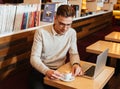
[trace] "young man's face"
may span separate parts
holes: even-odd
[[[73,18],[71,17],[66,17],[68,18],[60,16],[56,16],[54,20],[54,28],[57,33],[62,35],[63,34],[71,27],[72,21]]]

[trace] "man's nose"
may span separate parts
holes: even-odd
[[[68,28],[65,24],[63,27],[64,30],[67,30]]]

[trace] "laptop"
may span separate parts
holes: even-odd
[[[106,64],[108,52],[108,49],[105,50],[97,56],[96,65],[92,65],[92,63],[84,72],[84,73],[83,77],[90,78],[90,79],[94,79],[103,71]],[[83,68],[83,70],[84,70],[84,69]]]

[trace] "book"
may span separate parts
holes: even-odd
[[[29,28],[37,26],[41,25],[40,24],[40,17],[41,13],[40,12],[41,6],[40,2],[39,4],[18,4],[17,7],[15,19],[14,27],[14,31],[17,31]]]
[[[23,15],[21,27],[21,29],[26,29],[27,22],[28,18],[28,13],[26,12],[24,12]]]
[[[7,18],[6,29],[5,27],[5,32],[9,32],[8,33],[13,31],[14,21],[16,10],[16,5],[12,4],[8,4]]]
[[[0,4],[0,33],[1,35],[2,25],[2,6]]]
[[[103,7],[104,3],[105,2],[101,0],[97,0],[97,7]]]
[[[28,23],[29,15],[32,10],[31,6],[33,5],[31,4],[24,4],[24,10],[22,18],[21,30],[28,28]]]
[[[2,34],[5,33],[5,27],[7,18],[7,14],[6,14],[8,9],[6,5],[2,5],[2,9],[1,7],[2,11],[2,22],[0,23],[2,23],[1,27],[2,25],[1,32]]]
[[[3,17],[4,13],[4,6],[2,5],[0,5],[0,34],[4,33],[3,32],[3,28],[2,30],[3,24],[2,25],[4,17],[4,15]]]
[[[14,19],[16,8],[16,6],[11,4],[3,4],[1,5],[0,6],[0,34],[9,33],[7,32],[12,32],[13,28]]]
[[[16,7],[16,12],[14,24],[14,31],[18,31],[21,30],[22,19],[23,17],[25,6],[21,4],[18,4]]]
[[[37,4],[37,10],[35,12],[35,27],[40,25],[40,21],[41,11],[41,4]]]
[[[79,17],[79,5],[71,5],[75,11],[75,17]]]
[[[36,27],[34,26],[39,26],[40,20],[40,4],[34,4],[32,5],[31,6],[31,10],[29,14],[28,24],[27,28]]]
[[[35,11],[35,21],[34,25],[35,27],[40,25],[40,11],[36,10],[38,11]]]
[[[46,4],[45,4],[42,16],[42,21],[47,22],[53,22],[54,17],[55,13],[55,8],[56,4],[54,3],[50,4],[52,3],[48,3]]]
[[[34,24],[34,22],[35,12],[30,12],[29,19],[28,28],[34,27],[35,22]]]
[[[81,13],[81,9],[82,3],[81,5],[82,1],[83,0],[69,0],[68,3],[68,4],[73,5],[78,5],[77,8],[77,10],[79,6],[79,11],[77,12],[78,14],[77,18],[78,17],[80,17]]]

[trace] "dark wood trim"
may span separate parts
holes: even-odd
[[[77,20],[73,22],[72,27],[76,30],[78,39],[80,39],[96,31],[108,26],[111,26],[112,22],[112,12],[110,12],[108,13],[96,16],[90,17],[86,19],[87,18],[83,19]]]

